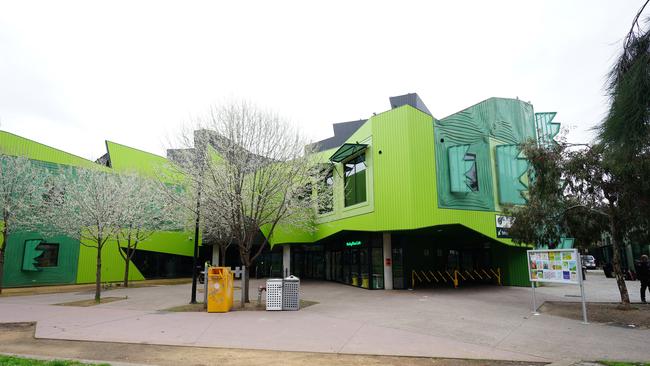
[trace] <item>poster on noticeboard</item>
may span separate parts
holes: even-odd
[[[580,258],[577,249],[550,249],[546,250],[531,250],[527,251],[529,278],[531,282],[545,282],[574,284],[579,284],[581,280],[581,267]]]

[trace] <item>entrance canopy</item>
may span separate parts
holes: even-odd
[[[343,161],[352,156],[366,149],[368,145],[367,144],[349,143],[345,143],[328,159],[332,162],[338,163]]]

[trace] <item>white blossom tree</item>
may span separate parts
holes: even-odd
[[[128,287],[129,279],[129,269],[132,258],[139,244],[152,236],[156,231],[173,230],[182,226],[173,203],[168,196],[160,194],[158,182],[133,174],[126,174],[119,177],[119,188],[118,192],[120,204],[116,209],[120,212],[117,224],[116,238],[118,250],[125,262],[125,266],[123,283],[124,287]]]
[[[58,199],[51,199],[48,206],[48,226],[57,234],[63,234],[79,240],[81,245],[96,249],[96,266],[95,301],[100,303],[101,293],[101,283],[102,249],[109,240],[115,240],[120,227],[121,216],[123,212],[121,190],[123,189],[122,176],[104,171],[99,169],[67,168],[60,175],[58,181],[60,192]]]
[[[312,198],[312,185],[324,178],[317,176],[322,170],[313,168],[318,164],[305,148],[307,141],[298,130],[291,126],[274,113],[243,101],[212,108],[208,116],[202,119],[197,130],[191,135],[186,133],[182,138],[188,151],[192,149],[196,152],[191,155],[195,161],[185,161],[178,165],[200,190],[202,204],[209,208],[209,212],[217,213],[218,219],[208,223],[217,223],[216,227],[206,230],[218,232],[229,241],[238,246],[241,262],[249,269],[266,247],[279,228],[289,228],[308,231],[314,230],[316,205]],[[248,275],[243,291],[248,302]],[[183,154],[176,154],[176,161],[182,160]]]
[[[39,225],[38,214],[42,212],[43,200],[49,192],[47,183],[50,179],[50,175],[47,169],[24,157],[17,157],[0,154],[0,205],[2,209],[2,240],[0,244],[0,293],[2,292],[3,282],[5,253],[7,249],[9,236],[15,232],[35,229]]]

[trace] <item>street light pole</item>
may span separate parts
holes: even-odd
[[[192,280],[191,299],[190,304],[196,304],[197,276],[198,254],[199,237],[200,223],[200,210],[201,190],[199,184],[197,195],[196,218],[195,226],[194,241],[193,265],[192,272]],[[207,281],[207,275],[206,273],[204,281]]]

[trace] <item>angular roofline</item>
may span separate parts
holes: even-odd
[[[72,153],[46,144],[14,133],[4,130],[0,130],[0,133],[4,133],[23,139],[27,140],[33,143],[41,145],[57,151],[63,153],[67,154],[80,159],[85,160],[90,163],[97,164],[95,161],[88,159]],[[31,159],[34,160],[40,160],[38,159]]]
[[[518,101],[528,105],[533,106],[532,103],[523,101],[523,100],[516,98],[496,97],[492,97],[485,99],[469,106],[464,108],[463,109],[456,112],[450,114],[440,119],[441,120],[465,111],[478,105],[491,100],[496,99],[507,100]]]
[[[136,148],[123,144],[119,143],[109,140],[105,140],[106,148],[110,158],[110,152],[108,149],[108,143],[110,143],[124,147],[134,150],[151,155],[157,157],[167,160],[167,158],[161,155],[142,150],[143,149]]]

